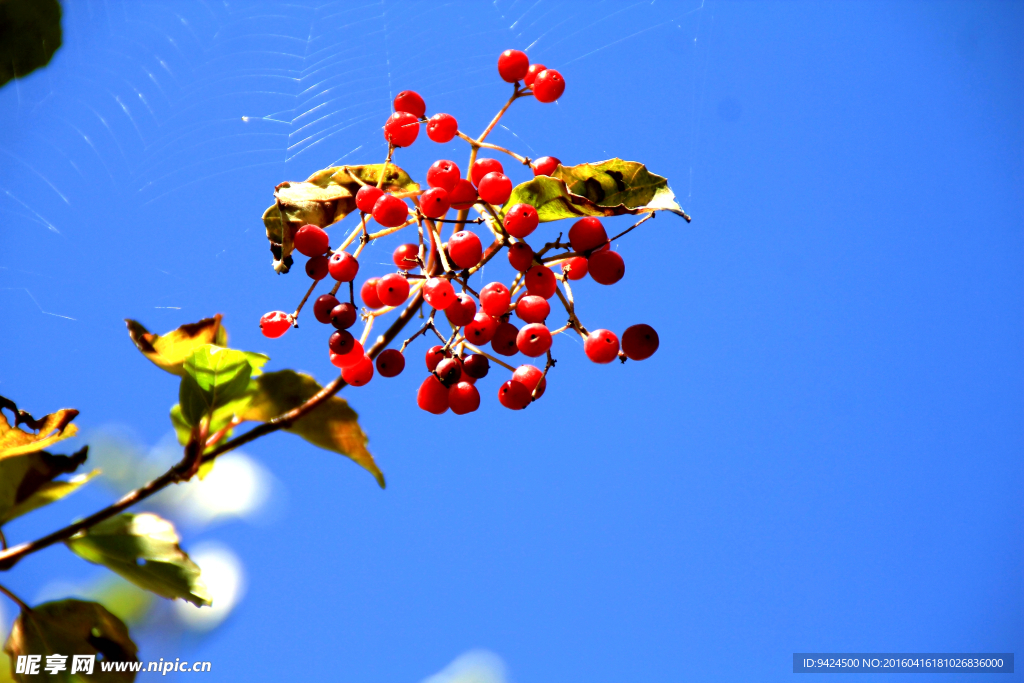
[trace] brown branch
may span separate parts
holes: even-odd
[[[21,609],[26,612],[32,612],[31,608],[25,603],[16,595],[11,591],[2,585],[0,585],[0,592],[1,592],[17,604],[18,604]]]

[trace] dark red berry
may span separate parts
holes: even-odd
[[[423,214],[429,218],[440,218],[449,210],[450,202],[448,192],[443,188],[438,187],[429,189],[420,196],[420,208]]]
[[[460,415],[466,414],[474,411],[478,409],[480,404],[480,396],[478,391],[474,385],[467,381],[461,381],[449,388],[449,404],[453,413]]]
[[[403,354],[397,349],[386,349],[376,358],[376,364],[377,372],[383,377],[391,378],[400,374],[403,370],[405,366],[405,359]]]
[[[449,387],[458,382],[462,375],[461,362],[458,358],[445,358],[440,361],[435,368],[434,373],[441,381],[445,386]]]
[[[408,280],[402,275],[398,273],[389,273],[379,279],[376,286],[378,298],[386,306],[398,306],[407,300],[410,288]]]
[[[532,88],[534,96],[539,102],[546,103],[554,102],[564,93],[565,87],[565,82],[561,74],[557,71],[553,69],[546,69],[536,75]]]
[[[528,293],[547,299],[551,298],[554,294],[557,288],[557,280],[553,272],[548,266],[538,265],[530,268],[525,274],[524,279]]]
[[[313,308],[314,316],[318,322],[326,324],[331,323],[332,309],[340,303],[334,295],[329,294],[325,294],[318,297],[314,302]]]
[[[381,302],[377,293],[377,288],[378,278],[368,278],[363,284],[360,290],[360,296],[364,304],[371,309],[378,309],[383,307],[383,303]]]
[[[459,269],[469,269],[480,261],[483,251],[481,241],[475,233],[466,230],[462,230],[453,234],[448,243],[448,249],[451,259]]]
[[[354,364],[360,361],[364,355],[364,350],[361,344],[358,340],[353,340],[352,348],[348,353],[342,354],[337,354],[332,351],[330,353],[330,360],[332,364],[339,368],[344,368]]]
[[[346,330],[337,330],[329,337],[329,346],[331,353],[338,355],[345,355],[349,353],[353,350],[356,341],[352,334]]]
[[[656,352],[659,346],[659,340],[657,332],[650,326],[645,324],[637,324],[626,329],[622,337],[622,350],[628,358],[637,361],[647,359]]]
[[[372,213],[376,201],[384,194],[383,190],[373,185],[364,185],[357,191],[356,198],[356,205],[359,210],[366,213]]]
[[[489,371],[489,361],[485,356],[478,354],[471,354],[466,356],[463,362],[463,372],[470,377],[476,379],[481,379],[487,375]]]
[[[357,318],[357,311],[355,306],[348,302],[339,303],[331,310],[329,322],[338,330],[344,330],[350,328],[355,322]]]
[[[304,225],[296,231],[293,241],[295,249],[305,256],[311,257],[324,254],[329,248],[329,238],[326,232],[319,227],[314,225]]]
[[[456,301],[454,289],[449,281],[443,278],[430,278],[423,287],[424,297],[428,304],[438,310],[443,310]]]
[[[427,135],[433,141],[439,143],[446,143],[452,140],[458,132],[458,124],[456,119],[451,115],[444,113],[438,113],[428,119],[427,128]]]
[[[442,359],[453,357],[450,351],[446,352],[445,353],[443,345],[434,345],[425,353],[425,359],[427,370],[433,372],[436,368]]]
[[[592,278],[597,282],[604,285],[613,285],[624,277],[625,268],[623,258],[616,252],[608,250],[595,252],[588,258],[588,271]]]
[[[426,175],[427,182],[429,187],[441,187],[451,194],[461,178],[461,172],[458,167],[453,161],[447,160],[436,160],[429,168]]]
[[[502,173],[489,173],[482,178],[478,186],[478,191],[480,198],[493,206],[501,206],[507,201],[511,195],[513,187],[510,179]]]
[[[315,281],[321,280],[327,276],[329,271],[328,266],[328,258],[322,254],[310,258],[307,262],[305,268],[307,275]]]
[[[533,365],[525,364],[518,367],[513,373],[512,380],[517,381],[524,385],[531,393],[536,390],[536,399],[539,399],[544,393],[546,389],[546,380],[542,371]]]
[[[508,250],[508,258],[511,265],[514,269],[521,272],[529,270],[533,264],[534,252],[525,242],[518,242],[511,245]]]
[[[575,257],[571,257],[562,262],[561,267],[563,272],[568,279],[574,281],[579,280],[586,276],[588,269],[588,262],[587,258],[580,256]]]
[[[527,87],[532,87],[538,73],[546,69],[545,65],[534,63],[529,65],[527,72],[523,79],[524,83]]]
[[[501,53],[498,60],[498,69],[500,77],[510,84],[523,79],[527,74],[530,63],[527,55],[523,51],[509,49]]]
[[[477,192],[472,183],[465,179],[460,179],[453,190],[449,194],[449,198],[451,202],[451,208],[458,210],[466,210],[470,208],[477,202],[478,198]]]
[[[536,208],[528,204],[519,203],[511,207],[506,214],[503,223],[507,232],[514,237],[519,238],[524,238],[531,234],[537,227],[539,223],[539,219]]]
[[[619,350],[619,341],[616,335],[608,330],[602,329],[598,329],[590,332],[584,343],[584,349],[587,356],[591,361],[602,364],[609,363],[617,357]]]
[[[395,112],[405,112],[411,114],[418,119],[424,117],[426,108],[424,100],[417,92],[411,90],[407,90],[399,93],[394,100],[393,104]]]
[[[403,112],[396,111],[388,119],[384,127],[384,136],[387,141],[398,147],[408,147],[414,142],[418,135],[420,125],[417,117],[407,112]]]
[[[465,325],[463,333],[467,341],[475,346],[481,346],[489,343],[492,339],[500,323],[498,319],[494,318],[482,310],[476,313],[471,322]]]
[[[600,220],[596,217],[588,216],[577,220],[570,229],[568,235],[573,250],[580,252],[588,252],[606,243],[608,239],[607,234]]]
[[[478,187],[484,176],[492,172],[503,173],[503,168],[501,163],[497,159],[489,158],[478,158],[474,163],[470,170],[470,179],[474,186]]]
[[[534,161],[532,165],[534,176],[550,176],[553,171],[561,164],[560,160],[554,157],[549,156],[545,156]]]
[[[552,342],[550,331],[545,325],[537,323],[531,323],[523,327],[519,332],[516,339],[516,345],[520,352],[529,357],[537,357],[543,355],[550,349]]]
[[[350,386],[357,387],[363,386],[369,382],[372,378],[374,373],[374,361],[364,354],[358,361],[349,365],[342,367],[342,377]]]
[[[286,313],[282,311],[272,311],[263,315],[260,320],[260,328],[262,333],[269,338],[277,338],[281,336],[291,327],[292,323],[290,316]]]
[[[419,245],[415,244],[407,243],[398,246],[393,253],[393,262],[400,270],[412,270],[418,266]]]
[[[408,214],[408,206],[400,199],[389,194],[385,194],[378,199],[374,206],[372,214],[374,219],[381,225],[388,228],[396,227],[402,224],[406,221]]]
[[[506,356],[512,356],[518,353],[517,338],[519,331],[515,326],[508,322],[504,322],[499,325],[492,338],[491,342],[491,346],[495,353]]]
[[[419,388],[417,394],[417,403],[420,408],[431,413],[439,415],[447,411],[449,406],[449,390],[432,374],[427,376]]]
[[[340,282],[349,282],[353,281],[357,274],[359,269],[359,264],[356,258],[347,252],[340,251],[333,253],[328,262],[328,266],[329,272],[332,277]]]
[[[499,388],[499,402],[507,408],[514,410],[520,410],[526,407],[532,401],[531,390],[521,383],[515,380],[508,380]]]
[[[483,287],[480,291],[480,301],[482,309],[489,315],[495,317],[503,315],[508,311],[511,300],[511,296],[509,291],[501,282],[491,282]]]
[[[458,294],[455,302],[448,306],[444,311],[446,317],[451,325],[455,327],[461,327],[472,322],[477,310],[477,306],[474,300],[469,296],[465,294]]]
[[[539,296],[527,294],[520,297],[517,303],[516,310],[516,315],[526,323],[543,323],[550,313],[550,306],[547,300]]]

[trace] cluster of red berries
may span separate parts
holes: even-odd
[[[402,305],[417,291],[432,310],[424,328],[399,348],[383,350],[373,361],[349,330],[360,317],[353,297],[362,243],[354,254],[340,249],[332,251],[327,233],[320,226],[304,225],[293,236],[294,249],[307,257],[306,272],[316,282],[331,276],[337,283],[331,293],[319,296],[313,303],[314,318],[335,328],[328,341],[331,362],[341,369],[344,380],[353,387],[367,384],[376,371],[384,377],[396,377],[405,367],[404,349],[417,336],[432,330],[443,343],[429,348],[425,358],[428,375],[417,391],[418,406],[432,413],[469,413],[479,408],[480,396],[475,384],[488,374],[492,360],[512,370],[512,375],[498,390],[499,403],[511,409],[522,409],[545,393],[547,370],[555,364],[550,352],[553,334],[546,324],[556,293],[569,315],[569,322],[555,334],[571,328],[583,337],[586,356],[597,364],[649,358],[658,348],[658,334],[648,325],[633,325],[619,338],[606,328],[586,332],[559,287],[588,276],[604,286],[621,281],[626,269],[622,257],[612,249],[602,221],[591,216],[578,219],[568,232],[568,245],[557,240],[538,254],[525,241],[539,226],[539,215],[532,205],[519,203],[498,214],[511,196],[514,185],[497,159],[475,157],[482,138],[474,141],[473,161],[466,178],[452,160],[436,160],[426,172],[427,190],[408,194],[413,204],[372,184],[360,187],[355,199],[364,231],[367,217],[392,230],[417,223],[421,241],[399,245],[392,255],[397,271],[365,279],[358,290],[368,318]],[[391,149],[410,146],[417,137],[420,123],[426,123],[429,138],[442,143],[461,135],[455,118],[445,113],[426,118],[426,106],[420,94],[405,90],[394,99],[395,110],[383,128]],[[566,86],[559,72],[530,62],[523,52],[507,49],[498,59],[498,72],[505,81],[515,84],[514,99],[532,94],[540,102],[554,102]],[[449,210],[464,211],[476,206],[487,221],[498,238],[486,253],[479,236],[465,228],[464,214],[459,214],[462,227],[441,244],[440,229]],[[507,248],[509,262],[517,274],[511,288],[499,282],[488,282],[476,293],[468,281],[500,248]],[[274,311],[264,315],[260,323],[264,336],[278,338],[296,323],[296,314]],[[528,363],[515,368],[478,348],[488,344],[497,356],[511,357],[521,353],[530,358],[547,357],[544,370]],[[535,176],[551,174],[561,163],[552,156],[526,161]],[[438,310],[443,313],[452,331],[447,340],[433,323]],[[350,301],[340,301],[335,294],[343,283],[349,283]],[[542,254],[551,248],[565,249],[566,253],[544,259]],[[525,324],[519,329],[509,320],[513,314]],[[561,264],[558,275],[548,265]]]

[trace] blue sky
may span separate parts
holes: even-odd
[[[664,215],[616,243],[628,273],[615,288],[582,282],[576,294],[585,324],[618,330],[642,321],[659,329],[662,347],[651,360],[612,367],[592,365],[574,340],[561,338],[545,399],[515,414],[496,404],[497,376],[482,381],[484,406],[471,416],[430,416],[414,406],[424,343],[412,347],[405,374],[346,391],[390,484],[385,492],[351,462],[283,434],[244,449],[275,478],[276,512],[256,520],[182,528],[185,548],[213,540],[230,547],[245,566],[247,591],[226,622],[203,638],[143,641],[143,656],[212,660],[215,680],[422,681],[468,650],[486,649],[504,660],[508,681],[769,681],[789,679],[793,652],[1010,652],[1022,650],[1022,455],[1024,4],[998,3],[643,2],[347,3],[84,0],[65,6],[65,44],[47,69],[0,90],[0,283],[7,309],[0,337],[0,392],[36,414],[73,405],[86,438],[124,425],[144,451],[167,437],[178,385],[139,357],[121,320],[132,316],[158,332],[222,311],[234,346],[269,354],[272,369],[292,367],[331,379],[322,330],[308,324],[273,342],[260,337],[256,322],[265,311],[292,307],[307,286],[301,271],[275,276],[260,221],[276,184],[336,163],[379,163],[386,151],[380,131],[394,93],[412,87],[471,132],[480,131],[508,95],[493,66],[501,49],[518,48],[565,75],[568,90],[556,105],[517,102],[492,140],[532,156],[550,154],[572,164],[617,156],[642,162],[669,180],[693,224]],[[32,600],[54,582],[103,576],[60,547],[30,557],[0,581]],[[93,488],[5,529],[13,541],[33,537],[107,502],[110,490]],[[395,160],[417,177],[438,157],[465,163],[466,146],[421,140]],[[383,275],[397,239],[364,251],[364,272]]]

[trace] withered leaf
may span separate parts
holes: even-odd
[[[7,458],[38,452],[62,440],[74,436],[77,432],[77,427],[71,423],[79,413],[74,409],[62,409],[38,419],[33,418],[29,413],[18,409],[13,401],[0,396],[0,460]],[[14,415],[14,425],[10,424],[2,409],[9,409]],[[19,428],[23,423],[31,432]]]
[[[227,345],[227,332],[221,322],[221,314],[182,326],[163,335],[151,334],[142,324],[134,320],[125,319],[131,339],[141,353],[158,367],[172,374],[181,376],[185,374],[183,367],[184,361],[198,348],[206,344]]]
[[[75,477],[68,481],[55,480],[57,476],[74,472],[87,458],[88,447],[86,446],[71,456],[55,455],[42,451],[0,460],[0,525],[70,494],[98,474],[98,470]]]

